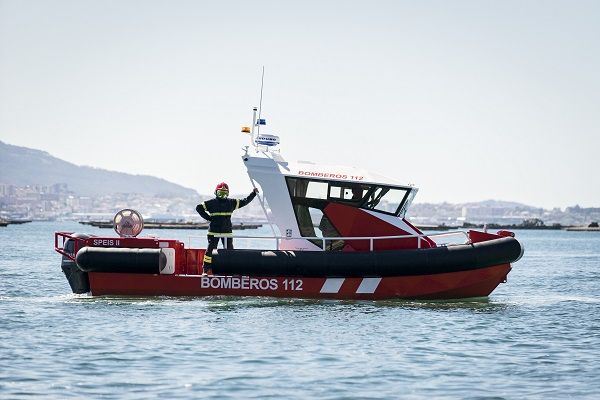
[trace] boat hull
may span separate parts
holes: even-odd
[[[500,283],[504,282],[511,269],[510,264],[506,263],[477,269],[425,275],[371,277],[323,277],[218,275],[212,276],[90,272],[89,277],[91,295],[162,296],[258,296],[300,298],[373,300],[382,299],[450,299],[488,296]]]

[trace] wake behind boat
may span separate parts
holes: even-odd
[[[506,279],[512,265],[523,255],[523,248],[511,232],[501,231],[495,234],[472,230],[425,235],[404,217],[418,191],[416,187],[399,183],[386,177],[353,167],[328,166],[307,162],[291,162],[284,159],[277,148],[280,142],[278,136],[259,133],[264,120],[257,117],[255,107],[252,128],[242,128],[250,134],[251,146],[246,147],[242,158],[253,186],[261,188],[260,200],[267,219],[273,228],[273,248],[258,250],[217,250],[212,255],[213,276],[202,276],[202,263],[206,249],[188,248],[179,240],[137,237],[143,228],[142,215],[132,210],[124,210],[115,216],[115,229],[120,237],[101,237],[65,232],[55,232],[55,250],[62,255],[62,268],[74,292],[96,295],[175,296],[204,296],[217,295],[352,299],[422,298],[443,299],[487,296]],[[448,244],[447,238],[462,237],[460,243]]]

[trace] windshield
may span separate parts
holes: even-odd
[[[290,177],[286,179],[293,204],[302,204],[322,209],[330,202],[337,202],[360,208],[367,209],[389,214],[398,215],[403,211],[403,207],[412,188],[393,187],[382,185],[362,183],[316,180]]]
[[[397,216],[404,211],[404,206],[411,191],[411,187],[405,188],[363,183],[331,181],[291,177],[286,177],[289,194],[300,232],[301,236],[311,238],[334,238],[342,236],[326,214],[326,207],[332,203],[339,203],[347,206],[371,210],[378,212]],[[331,239],[323,241],[319,239],[307,239],[320,247],[324,245],[324,249],[338,251],[344,248],[346,242],[341,239]]]
[[[369,195],[367,200],[363,206],[365,208],[394,214],[398,213],[409,191],[407,189],[403,189],[384,187],[376,187]]]

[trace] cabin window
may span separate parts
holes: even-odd
[[[329,199],[335,200],[354,203],[357,205],[361,204],[366,196],[370,189],[370,185],[347,183],[330,183],[329,188]]]
[[[320,199],[327,199],[327,194],[328,186],[326,182],[310,181],[309,180],[305,198],[306,196],[307,198]]]
[[[400,211],[400,207],[403,203],[409,192],[410,191],[406,189],[392,188],[379,186],[370,192],[366,201],[363,206],[365,208],[392,214],[396,214]]]
[[[315,181],[311,181],[306,179],[300,179],[288,178],[288,188],[290,192],[291,197],[298,197],[314,199],[327,199],[328,185],[326,182]]]
[[[314,181],[305,179],[287,178],[287,182],[291,200],[301,236],[318,238],[327,237],[336,237],[340,235],[328,218],[324,215],[323,210],[327,206],[328,182]],[[325,244],[327,250],[340,250],[344,245],[344,240],[327,240]],[[317,246],[322,247],[324,241],[317,239],[307,239]]]

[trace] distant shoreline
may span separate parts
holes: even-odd
[[[182,222],[167,222],[163,223],[159,222],[144,222],[144,228],[149,229],[185,229],[208,230],[210,224],[206,223]],[[100,228],[107,229],[113,229],[113,221],[80,221],[79,224],[88,225]],[[263,224],[257,223],[238,223],[233,225],[233,229],[237,230],[256,229],[262,227]]]
[[[415,225],[420,231],[442,231],[466,229],[517,230],[561,230],[577,232],[600,232],[600,227],[594,226],[583,226],[569,225],[571,226],[557,224],[549,225],[532,225],[514,224],[504,225],[492,223],[490,224],[475,224],[467,223],[461,226],[447,225]],[[208,230],[209,223],[197,222],[145,222],[143,226],[147,229],[181,229]],[[268,224],[266,221],[249,221],[247,222],[240,222],[233,225],[234,230],[256,229]],[[104,229],[113,229],[113,221],[79,221],[79,224],[92,226]],[[34,222],[42,222],[41,220],[0,220],[0,227],[5,227],[9,225],[16,225]],[[50,222],[47,220],[43,220],[44,222]]]
[[[482,229],[505,230],[554,230],[577,231],[600,231],[600,228],[587,226],[567,226],[558,224],[550,225],[531,226],[518,224],[505,225],[495,224],[469,224],[461,226],[450,226],[444,225],[434,226],[428,225],[422,226],[416,225],[417,228],[423,231],[440,231],[458,229]]]

